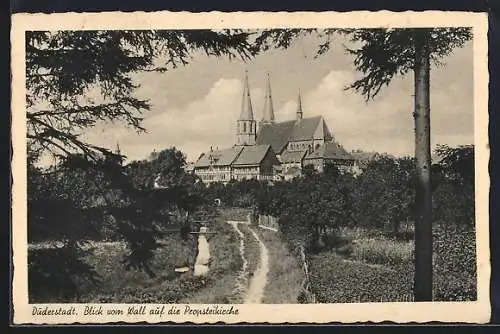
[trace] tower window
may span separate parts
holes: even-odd
[[[247,131],[246,127],[246,123],[243,123],[243,130],[244,128],[243,132],[246,133]]]

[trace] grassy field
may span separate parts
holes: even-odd
[[[256,231],[268,250],[270,261],[269,265],[268,282],[264,294],[263,303],[274,304],[284,303],[293,304],[297,303],[297,299],[302,290],[302,283],[304,279],[304,274],[296,257],[292,255],[287,246],[282,240],[277,232],[272,231],[259,228],[256,228]]]
[[[414,270],[414,246],[413,241],[404,241],[385,236],[381,233],[363,232],[358,229],[354,231],[343,230],[343,234],[353,237],[354,241],[352,252],[348,255],[340,255],[333,252],[323,252],[310,257],[312,288],[319,302],[327,303],[350,302],[404,302],[413,300],[412,294]],[[437,225],[434,229],[434,301],[455,301],[476,300],[477,296],[476,287],[475,242],[474,230],[462,228],[456,228],[446,233]]]

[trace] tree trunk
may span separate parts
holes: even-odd
[[[430,63],[428,41],[429,30],[425,29],[417,29],[415,35],[415,64],[414,69],[415,109],[414,113],[415,129],[415,153],[417,177],[416,188],[416,213],[415,236],[415,270],[414,291],[415,301],[432,301],[432,198],[430,178],[431,150],[430,152],[430,95],[429,91],[430,71]]]

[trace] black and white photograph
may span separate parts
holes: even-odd
[[[19,318],[37,322],[58,321],[103,321],[114,316],[121,321],[157,316],[151,322],[178,321],[184,316],[211,317],[212,323],[222,318],[274,320],[270,315],[291,306],[317,305],[324,314],[328,305],[375,308],[386,305],[419,308],[423,318],[462,320],[456,311],[447,318],[443,310],[432,313],[430,305],[479,307],[462,317],[489,320],[487,203],[478,199],[488,195],[488,183],[478,183],[478,174],[487,178],[487,139],[477,131],[487,131],[485,95],[478,87],[487,87],[487,77],[475,54],[486,38],[475,30],[479,17],[443,26],[443,21],[429,21],[433,24],[375,25],[373,19],[347,26],[319,17],[314,28],[314,12],[308,16],[313,25],[296,25],[284,14],[277,24],[250,25],[255,16],[243,17],[241,25],[157,27],[159,23],[118,28],[111,19],[109,29],[102,29],[106,19],[70,22],[59,29],[42,24],[45,19],[54,23],[57,17],[39,16],[40,28],[26,24],[17,59],[22,77],[14,101],[21,101],[15,119],[15,160],[22,165],[17,198],[15,225],[14,262],[16,291],[23,291]],[[226,14],[229,20],[238,23],[238,14]],[[357,315],[371,320],[368,310]],[[129,305],[122,308],[105,306],[116,304]],[[307,308],[313,320],[315,308]],[[266,304],[279,311],[266,311]],[[334,313],[324,319],[336,320]],[[297,320],[308,316],[296,314]]]

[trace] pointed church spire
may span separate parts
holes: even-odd
[[[301,120],[303,117],[302,104],[301,93],[299,88],[297,104],[297,109],[296,114],[297,120]]]
[[[253,114],[250,92],[248,81],[248,75],[246,70],[245,75],[244,82],[242,102],[240,116],[236,123],[237,127],[236,136],[236,145],[255,145],[256,137],[256,123],[254,119]]]
[[[262,121],[265,123],[269,123],[274,122],[275,118],[272,98],[271,89],[270,77],[269,72],[267,72],[267,76],[266,91],[264,105],[263,117]]]
[[[245,71],[244,83],[241,109],[239,120],[254,120],[253,113],[252,105],[251,101],[249,85],[248,80],[248,73],[249,72]]]

